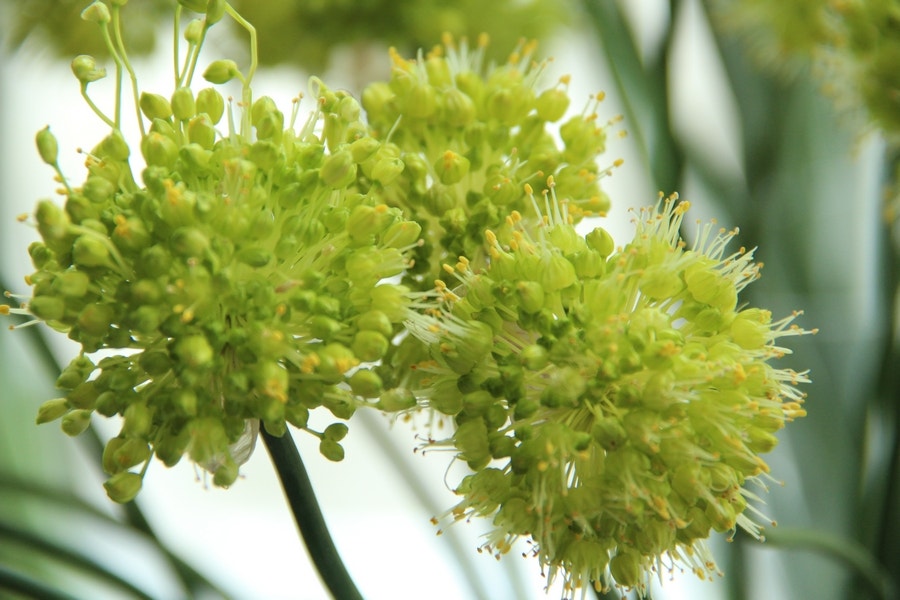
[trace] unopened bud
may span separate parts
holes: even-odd
[[[103,484],[110,499],[118,503],[126,503],[134,499],[140,491],[142,486],[142,477],[138,474],[127,471],[124,471],[113,476]]]
[[[98,68],[95,60],[92,56],[86,55],[79,55],[71,62],[71,68],[75,76],[83,85],[106,77],[106,70],[103,68]]]
[[[64,398],[56,398],[45,402],[39,407],[36,422],[38,425],[53,421],[65,415],[69,410],[68,401]]]
[[[62,417],[61,428],[66,434],[74,437],[86,430],[90,426],[92,410],[72,410]]]
[[[89,22],[93,22],[104,25],[110,22],[111,16],[108,8],[104,3],[99,0],[96,0],[81,12],[81,17],[82,19]]]
[[[150,120],[159,119],[165,120],[172,116],[172,107],[169,101],[161,95],[147,92],[143,92],[140,97],[139,105],[143,114]]]
[[[198,114],[206,113],[213,124],[217,124],[224,114],[224,100],[221,94],[213,88],[205,88],[199,91],[196,98],[196,107]]]
[[[212,62],[203,74],[204,79],[215,84],[224,84],[240,74],[237,65],[234,61],[226,59],[223,59]]]
[[[45,127],[36,134],[36,144],[40,155],[43,162],[51,166],[55,166],[58,162],[58,144],[56,138],[50,131],[49,126]]]

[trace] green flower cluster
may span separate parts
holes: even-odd
[[[442,45],[416,60],[407,60],[392,52],[393,66],[390,81],[373,83],[364,90],[361,100],[374,134],[388,140],[379,150],[374,170],[391,171],[395,177],[384,191],[386,201],[414,215],[423,228],[424,245],[417,251],[415,275],[428,288],[440,274],[442,264],[463,254],[479,266],[486,263],[483,230],[503,228],[507,216],[513,211],[532,214],[522,186],[529,182],[543,188],[546,175],[554,175],[558,193],[569,200],[570,215],[576,223],[586,216],[603,216],[610,207],[609,199],[600,188],[599,179],[611,169],[601,170],[596,160],[605,149],[609,124],[600,122],[596,110],[604,95],[593,97],[582,113],[563,120],[569,107],[568,76],[563,76],[555,86],[540,91],[535,85],[547,63],[533,61],[534,43],[520,44],[505,63],[488,70],[485,65],[486,36],[482,36],[474,49],[464,40],[458,45],[447,35]]]
[[[600,123],[596,110],[602,96],[591,97],[582,113],[568,118],[567,76],[545,90],[536,83],[546,64],[532,61],[533,45],[523,44],[500,66],[485,67],[485,39],[472,48],[446,37],[444,45],[408,61],[394,52],[391,79],[368,87],[359,101],[312,78],[313,113],[298,127],[298,101],[288,120],[269,97],[253,98],[250,83],[256,67],[256,31],[225,0],[181,3],[205,15],[185,28],[187,47],[171,93],[140,92],[122,43],[121,2],[92,4],[82,15],[100,25],[121,89],[126,73],[134,91],[140,141],[131,145],[121,131],[121,92],[109,117],[88,96],[89,85],[106,74],[90,56],[72,62],[83,96],[112,131],[86,157],[87,176],[81,186],[71,187],[59,170],[57,142],[47,128],[37,134],[38,150],[64,183],[65,205],[41,200],[33,217],[42,240],[31,245],[33,293],[25,306],[2,312],[27,314],[69,334],[83,349],[56,381],[64,395],[41,406],[38,423],[61,419],[63,431],[75,436],[89,426],[93,414],[124,416],[121,433],[108,442],[103,459],[109,496],[120,503],[134,498],[153,456],[172,466],[185,455],[212,473],[215,485],[229,486],[251,451],[260,426],[279,436],[289,423],[319,437],[322,455],[340,461],[347,420],[361,406],[398,414],[423,409],[453,421],[453,434],[428,446],[447,446],[473,470],[456,488],[462,499],[448,517],[489,517],[496,527],[485,547],[500,556],[521,536],[529,539],[551,582],[561,576],[566,588],[644,587],[650,574],[684,564],[704,577],[717,570],[702,541],[713,531],[745,530],[760,537],[760,527],[746,515],[768,469],[759,455],[774,448],[776,430],[802,414],[804,374],[768,365],[787,351],[776,343],[781,337],[808,333],[764,310],[738,306],[738,293],[759,274],[750,251],[725,252],[734,234],[703,225],[690,249],[678,235],[688,204],[669,197],[637,217],[635,240],[621,249],[601,227],[582,238],[574,227],[584,216],[603,216],[610,203],[598,184],[611,169],[597,166],[612,122]],[[212,86],[195,92],[191,82],[208,29],[227,15],[250,34],[252,59],[246,72],[229,60],[215,60],[203,74],[211,84],[242,83],[242,99],[235,105]],[[337,419],[320,432],[309,428],[309,412],[320,407]],[[138,148],[146,165],[137,183],[130,165]]]
[[[29,248],[36,271],[28,279],[34,290],[26,310],[81,344],[84,352],[63,371],[56,384],[66,395],[41,406],[38,423],[61,418],[64,431],[74,435],[87,428],[92,413],[124,416],[121,433],[107,444],[103,466],[112,477],[106,485],[113,500],[127,501],[136,495],[151,455],[172,466],[185,454],[214,474],[215,485],[230,486],[249,451],[236,452],[231,445],[252,446],[258,420],[276,436],[290,423],[306,430],[309,410],[323,406],[339,419],[348,419],[361,399],[380,395],[380,378],[365,365],[381,359],[406,312],[402,288],[379,282],[404,272],[421,228],[355,185],[361,160],[351,144],[366,131],[356,99],[315,82],[316,110],[297,132],[267,96],[231,107],[213,87],[194,93],[185,81],[167,96],[145,92],[138,99],[143,118],[150,123],[139,144],[146,166],[137,185],[130,172],[131,149],[117,126],[86,156],[87,178],[81,186],[67,189],[64,209],[48,199],[38,204],[34,220],[43,239]],[[340,461],[346,425],[337,422],[317,434],[324,456]],[[205,74],[216,83],[241,75],[230,61],[215,61]],[[44,161],[56,166],[57,143],[47,128],[36,137]],[[72,66],[83,85],[95,78],[83,69],[90,59],[80,56]],[[94,361],[88,355],[108,348],[122,354]],[[105,27],[110,18],[102,3],[91,5]],[[218,131],[227,112],[227,133]],[[144,464],[140,474],[128,469]]]
[[[738,293],[758,275],[759,267],[745,249],[726,255],[725,248],[737,231],[714,233],[712,225],[703,226],[690,250],[678,235],[688,203],[669,198],[637,216],[635,240],[615,251],[609,234],[599,227],[582,239],[572,226],[564,202],[556,201],[552,186],[542,228],[531,228],[514,212],[506,236],[485,232],[491,260],[486,268],[474,271],[464,257],[445,270],[459,281],[455,289],[440,281],[436,292],[445,300],[443,311],[420,316],[410,324],[411,332],[430,346],[431,358],[418,364],[405,383],[436,412],[453,417],[457,427],[450,438],[429,443],[453,448],[473,472],[455,490],[463,499],[449,514],[455,521],[477,516],[492,518],[494,528],[484,548],[501,556],[519,536],[528,538],[551,583],[561,573],[567,591],[589,585],[645,588],[650,574],[684,565],[704,578],[717,569],[703,542],[713,530],[724,533],[739,527],[760,538],[760,527],[746,515],[769,468],[758,455],[772,450],[777,441],[774,435],[786,422],[804,415],[803,396],[794,386],[807,380],[805,374],[771,367],[767,361],[788,352],[777,344],[778,338],[807,333],[791,323],[796,315],[773,322],[769,311],[737,306]]]

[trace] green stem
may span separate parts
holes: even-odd
[[[252,104],[252,98],[251,83],[256,71],[258,64],[258,50],[257,33],[255,27],[245,19],[228,3],[225,4],[226,11],[232,19],[248,32],[250,39],[250,44],[251,60],[249,69],[246,77],[242,79],[242,102],[244,110],[241,126],[241,135],[246,138],[250,138],[250,111]]]
[[[861,576],[863,582],[883,600],[891,600],[895,598],[896,589],[890,575],[887,571],[863,545],[856,541],[816,530],[807,530],[779,528],[767,530],[765,546],[770,546],[814,551],[831,557],[851,568],[854,572]]]
[[[114,123],[115,129],[121,129],[121,108],[122,90],[123,64],[109,33],[108,25],[102,24],[100,27],[104,42],[116,66],[116,81]]]
[[[105,115],[102,111],[92,100],[87,93],[87,83],[81,83],[81,95],[85,101],[98,117],[113,129],[117,129],[116,123]]]
[[[275,437],[261,427],[261,435],[278,474],[287,500],[305,544],[314,564],[325,584],[335,598],[342,600],[362,600],[362,596],[356,587],[334,544],[326,524],[304,465],[289,431],[281,437]]]
[[[133,68],[129,61],[123,40],[121,30],[121,8],[114,3],[111,8],[112,12],[112,16],[114,39],[118,50],[121,55],[123,64],[129,75],[131,84],[137,119],[142,139],[146,134],[139,103],[139,92],[137,84],[137,78]]]
[[[43,582],[34,579],[0,564],[0,590],[4,590],[16,593],[27,598],[39,598],[45,600],[76,600],[74,596],[69,595],[59,591]]]

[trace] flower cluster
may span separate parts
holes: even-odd
[[[603,216],[610,205],[599,181],[614,168],[597,166],[613,120],[603,124],[596,113],[602,95],[592,96],[583,112],[569,118],[568,76],[544,90],[536,83],[547,63],[533,62],[534,45],[522,43],[500,66],[486,67],[484,39],[473,47],[448,37],[442,46],[408,61],[394,51],[391,81],[371,84],[359,101],[312,78],[313,113],[298,126],[299,99],[288,119],[267,96],[254,100],[250,84],[256,65],[255,30],[224,0],[181,2],[205,15],[185,28],[186,51],[171,93],[140,93],[120,35],[121,2],[94,2],[82,15],[100,26],[120,82],[129,74],[141,138],[131,145],[122,132],[120,93],[112,117],[101,112],[88,96],[89,85],[106,74],[90,56],[80,56],[71,64],[84,96],[111,131],[86,157],[87,179],[71,187],[59,169],[57,142],[47,128],[37,134],[38,151],[64,182],[65,206],[41,200],[33,218],[43,241],[32,244],[31,298],[20,308],[2,307],[64,331],[83,348],[56,381],[64,395],[41,406],[38,423],[61,419],[63,431],[75,436],[89,426],[93,414],[124,416],[121,433],[108,442],[103,458],[109,496],[120,503],[135,498],[153,455],[171,466],[187,455],[228,487],[251,451],[260,425],[278,436],[291,424],[319,437],[322,455],[340,461],[347,421],[360,406],[395,413],[424,409],[453,420],[453,434],[428,445],[448,446],[472,471],[456,488],[462,499],[448,515],[455,520],[484,515],[496,526],[485,547],[500,556],[520,537],[528,538],[550,581],[561,576],[566,588],[644,587],[651,572],[686,565],[703,577],[717,570],[702,541],[712,532],[742,528],[760,537],[760,526],[746,515],[769,467],[759,456],[775,447],[775,431],[804,413],[798,385],[807,376],[768,364],[785,353],[779,338],[808,333],[769,312],[738,305],[738,293],[759,274],[750,251],[725,252],[735,234],[704,225],[689,248],[678,233],[689,204],[669,197],[637,216],[635,240],[620,249],[599,226],[583,238],[574,228],[582,218]],[[243,72],[232,60],[215,60],[203,74],[213,85],[239,80],[243,97],[236,104],[212,86],[196,91],[190,85],[208,29],[228,15],[251,37],[251,65]],[[309,412],[321,407],[337,419],[320,432],[309,428]],[[139,150],[146,165],[137,181],[131,172],[132,150]]]
[[[380,360],[405,313],[403,291],[378,283],[405,270],[420,227],[355,185],[361,160],[352,143],[365,129],[357,100],[314,81],[316,108],[302,128],[288,122],[269,97],[240,103],[236,110],[212,87],[194,93],[184,80],[170,95],[142,92],[138,105],[149,126],[139,143],[146,166],[136,184],[129,164],[132,150],[117,125],[86,157],[87,177],[81,186],[67,189],[64,209],[48,199],[38,204],[34,220],[43,239],[29,248],[36,271],[28,279],[34,290],[26,310],[80,343],[84,351],[63,372],[56,383],[66,396],[42,405],[38,422],[61,418],[64,431],[74,435],[87,428],[92,413],[124,416],[121,433],[107,444],[103,465],[112,477],[106,486],[114,499],[125,502],[135,495],[151,455],[172,466],[185,454],[214,473],[214,484],[228,487],[238,475],[238,463],[249,454],[259,420],[273,435],[284,431],[287,422],[306,429],[309,410],[323,405],[337,418],[349,419],[360,399],[376,397],[382,392],[379,377],[364,365]],[[340,461],[346,425],[337,422],[318,434],[324,456]],[[220,83],[241,75],[230,61],[216,61],[206,72],[207,79]],[[56,141],[47,128],[37,135],[44,161],[56,166]],[[72,67],[84,86],[100,72],[87,57],[78,57]],[[88,355],[101,350],[117,351],[95,363]],[[95,3],[104,26],[108,15]],[[135,474],[128,469],[143,464],[145,469]],[[227,120],[227,134],[218,130]]]
[[[486,264],[483,230],[503,228],[506,217],[513,211],[530,214],[522,185],[543,186],[546,175],[554,176],[558,193],[569,199],[570,215],[576,222],[587,216],[604,216],[611,203],[598,184],[608,169],[601,170],[596,160],[605,150],[609,126],[615,122],[600,123],[596,110],[604,95],[593,97],[582,112],[564,120],[570,101],[567,91],[570,76],[563,76],[556,85],[542,90],[536,84],[547,63],[533,61],[534,43],[520,44],[503,65],[487,68],[485,62],[486,35],[471,49],[465,39],[458,45],[449,36],[426,56],[409,61],[392,52],[393,66],[390,81],[370,84],[361,97],[373,135],[386,136],[387,142],[380,148],[373,172],[391,171],[395,177],[383,191],[386,201],[401,208],[423,225],[424,246],[416,253],[418,279],[428,287],[440,276],[442,263],[464,254],[478,266]]]
[[[770,366],[768,361],[788,352],[777,343],[781,337],[808,333],[791,324],[796,314],[774,322],[769,311],[738,307],[737,294],[758,275],[758,267],[745,249],[726,255],[726,245],[736,232],[714,232],[712,225],[703,225],[689,250],[678,234],[689,203],[670,198],[636,216],[634,241],[615,251],[610,236],[599,227],[582,239],[571,226],[566,204],[555,200],[552,184],[541,228],[529,230],[516,212],[509,219],[510,231],[502,238],[488,229],[489,266],[476,272],[465,258],[445,268],[459,286],[438,282],[437,291],[446,302],[442,311],[416,317],[409,329],[431,347],[431,358],[418,364],[408,383],[434,411],[454,417],[457,426],[453,436],[430,444],[453,447],[472,470],[455,491],[464,499],[449,513],[455,521],[476,516],[490,517],[495,527],[484,547],[500,556],[519,537],[528,537],[551,582],[561,572],[567,590],[592,584],[644,587],[651,572],[685,565],[702,577],[717,571],[703,540],[711,534],[741,528],[760,538],[760,527],[745,514],[769,469],[759,455],[776,446],[775,432],[804,412],[796,384],[807,381],[805,374]]]

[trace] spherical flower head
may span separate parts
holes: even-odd
[[[56,381],[64,396],[41,407],[38,422],[61,419],[65,432],[75,436],[88,426],[92,414],[124,417],[121,433],[107,444],[103,465],[113,479],[107,487],[113,500],[128,501],[138,492],[134,477],[120,475],[141,464],[140,478],[153,455],[171,467],[185,455],[212,473],[214,484],[228,487],[251,452],[260,424],[277,436],[291,423],[319,437],[323,455],[334,461],[344,457],[337,428],[315,431],[308,425],[309,411],[320,407],[343,421],[383,390],[373,365],[382,359],[406,312],[407,289],[384,281],[399,276],[410,266],[409,251],[415,247],[421,228],[356,184],[359,165],[350,148],[365,131],[356,100],[313,79],[314,109],[305,123],[296,127],[297,106],[288,124],[270,97],[253,100],[248,78],[231,62],[227,70],[244,83],[244,99],[236,108],[212,87],[195,92],[186,81],[167,94],[144,93],[135,101],[149,125],[138,140],[125,139],[118,126],[86,156],[87,177],[80,187],[66,185],[64,208],[48,200],[39,203],[34,218],[42,240],[29,248],[36,271],[27,279],[34,289],[26,307],[7,312],[28,312],[82,345],[82,351]],[[41,157],[58,170],[56,141],[46,128],[36,138]],[[147,163],[138,183],[131,174],[130,157],[139,152]],[[114,354],[97,360],[97,351]],[[219,81],[221,68],[210,76]]]
[[[538,83],[547,63],[534,61],[536,44],[522,42],[500,66],[486,67],[486,36],[473,47],[464,39],[458,43],[448,36],[441,45],[411,61],[392,51],[393,66],[390,81],[374,83],[364,91],[361,99],[374,135],[383,144],[371,150],[362,164],[361,179],[374,188],[384,187],[385,200],[411,214],[423,225],[425,245],[416,253],[415,280],[428,289],[441,272],[441,264],[464,254],[478,267],[487,259],[483,230],[503,228],[505,218],[513,209],[530,216],[530,202],[521,189],[527,181],[544,190],[548,175],[553,177],[558,195],[569,200],[569,214],[576,222],[585,216],[603,214],[610,204],[598,181],[610,170],[599,167],[596,159],[604,151],[611,122],[600,122],[597,112],[602,95],[592,97],[581,113],[569,117],[568,75],[546,89]]]
[[[678,234],[688,203],[669,198],[637,215],[634,241],[614,251],[607,233],[598,229],[584,238],[577,235],[562,203],[553,203],[536,231],[515,213],[505,239],[488,230],[490,263],[474,272],[465,259],[446,267],[459,286],[437,285],[447,303],[443,311],[411,318],[410,330],[431,349],[431,360],[420,362],[406,383],[427,407],[454,418],[457,428],[451,438],[431,442],[453,448],[472,471],[455,490],[463,499],[449,514],[455,521],[478,515],[491,518],[494,528],[485,547],[500,556],[520,537],[528,538],[551,583],[559,575],[567,590],[586,586],[644,588],[651,574],[683,565],[705,578],[718,571],[704,543],[711,531],[728,532],[741,527],[757,538],[762,536],[753,504],[769,470],[761,455],[776,446],[775,433],[790,421],[805,414],[796,384],[806,382],[806,375],[769,364],[789,351],[779,345],[780,338],[807,333],[791,323],[796,315],[775,321],[767,310],[739,307],[737,296],[759,273],[750,251],[725,252],[734,234],[703,225],[690,249]]]

